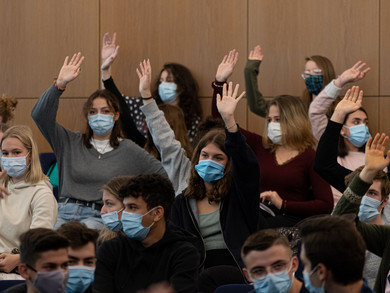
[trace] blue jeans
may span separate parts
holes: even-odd
[[[93,229],[100,230],[104,226],[101,219],[101,215],[100,211],[81,205],[73,203],[58,203],[58,218],[57,222],[54,227],[55,230],[59,228],[63,224],[70,221],[79,221],[85,224],[88,228]]]

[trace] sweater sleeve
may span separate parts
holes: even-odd
[[[133,141],[138,145],[143,148],[145,144],[146,140],[144,136],[139,132],[134,122],[129,108],[124,98],[116,86],[111,76],[108,80],[103,80],[104,87],[112,93],[113,93],[119,102],[121,111],[120,116],[120,120],[122,124],[122,129],[125,137]]]
[[[180,142],[176,140],[175,135],[165,118],[164,114],[158,107],[155,101],[140,107],[146,118],[146,122],[154,143],[160,154],[161,158],[161,163],[173,185],[177,196],[179,194],[189,185],[187,181],[190,175],[191,167],[191,163],[185,154],[184,150],[181,146]]]
[[[225,146],[227,154],[229,155],[232,162],[232,173],[233,183],[235,190],[234,194],[238,196],[238,201],[243,209],[248,212],[247,215],[247,219],[249,227],[252,225],[255,220],[257,224],[259,205],[260,183],[259,179],[260,177],[260,170],[257,159],[253,151],[246,143],[245,137],[241,134],[240,130],[234,133],[226,131],[226,139]]]
[[[364,195],[372,184],[367,183],[360,179],[360,178],[357,174],[350,184],[348,188],[344,191],[343,195],[337,204],[333,212],[333,216],[348,214],[350,213],[357,214],[359,210],[361,200]],[[356,217],[356,224],[358,229],[362,235],[366,243],[368,250],[381,257],[382,256],[387,245],[390,240],[390,226],[384,225],[378,225],[370,224],[359,221],[359,217]]]
[[[35,193],[33,199],[31,203],[31,209],[32,219],[30,229],[37,228],[45,228],[52,229],[57,221],[57,202],[52,192],[49,187],[45,188],[39,188]]]
[[[216,103],[217,94],[218,94],[222,96],[223,89],[223,85],[227,82],[222,82],[214,81],[212,84],[213,91],[212,104],[212,117],[222,119],[218,110]]]
[[[112,243],[107,241],[102,243],[97,252],[96,258],[97,258],[96,266],[93,285],[93,293],[106,293],[115,292],[115,288],[117,287],[115,283],[115,278],[114,271],[115,273],[116,261],[117,257],[113,253],[114,250],[108,246]]]
[[[192,245],[186,245],[185,249],[181,249],[176,251],[173,257],[174,261],[172,270],[173,274],[171,275],[169,280],[170,284],[174,287],[176,293],[193,293],[197,292],[196,289],[198,273],[197,274],[200,261],[200,257],[198,252],[196,248]]]
[[[69,131],[67,130],[56,122],[56,117],[58,109],[59,103],[59,98],[63,92],[58,90],[53,84],[44,94],[39,98],[32,111],[31,115],[36,124],[45,138],[47,140],[57,156],[60,154],[60,151],[64,145],[62,139],[68,137]]]
[[[329,184],[316,173],[313,168],[313,157],[312,157],[310,166],[308,171],[309,173],[309,181],[310,179],[313,195],[313,199],[305,201],[287,201],[286,207],[286,211],[299,215],[307,217],[320,214],[331,214],[334,204],[333,195],[330,188]],[[309,158],[306,159],[309,160]]]
[[[258,88],[257,79],[259,72],[259,67],[262,61],[256,60],[248,60],[246,66],[244,70],[245,82],[246,94],[248,105],[251,111],[256,114],[265,118],[268,105],[268,101],[266,101],[261,93]]]
[[[344,181],[345,176],[352,172],[348,169],[347,169],[340,165],[337,161],[337,155],[338,143],[341,127],[342,129],[342,124],[329,120],[328,124],[320,140],[317,148],[314,166],[315,171],[331,185],[335,188],[343,193],[346,187]]]
[[[328,109],[332,104],[335,100],[335,98],[340,94],[341,88],[336,87],[333,79],[319,94],[312,102],[309,107],[309,117],[312,127],[313,134],[316,139],[319,140],[324,132],[328,122],[327,113]]]

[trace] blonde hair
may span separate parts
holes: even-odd
[[[37,145],[33,138],[32,130],[28,126],[22,125],[17,125],[9,128],[3,135],[1,142],[1,147],[5,139],[10,138],[15,138],[19,140],[28,151],[30,156],[30,163],[26,174],[25,181],[28,183],[33,184],[37,183],[42,180],[48,180],[48,178],[43,172],[41,167]],[[2,181],[6,188],[11,177],[7,175]]]
[[[6,123],[10,120],[12,120],[14,116],[13,110],[14,111],[18,102],[15,98],[7,98],[6,95],[3,94],[0,99],[0,116],[2,117],[2,121],[0,122]]]
[[[106,184],[101,187],[101,191],[106,191],[113,195],[116,199],[122,202],[122,198],[120,198],[118,194],[119,190],[132,176],[116,176],[108,181]],[[123,233],[122,231],[116,232],[114,232],[110,230],[104,226],[99,233],[99,236],[97,240],[97,246],[99,246],[104,242],[108,240],[112,239]]]
[[[277,97],[271,101],[267,110],[267,117],[269,114],[269,110],[271,106],[276,106],[279,110],[280,123],[282,135],[282,143],[296,149],[301,152],[309,148],[315,149],[316,141],[312,133],[311,123],[310,123],[307,112],[301,99],[297,97],[287,95],[283,95]],[[264,148],[274,151],[278,145],[273,143],[268,137],[268,121],[265,125],[263,137],[263,144]]]
[[[327,85],[334,79],[336,78],[335,70],[334,69],[333,65],[329,59],[323,56],[317,55],[313,55],[313,56],[305,58],[306,62],[311,61],[315,62],[319,69],[321,69],[323,78],[322,86],[321,91]],[[312,102],[312,94],[311,94],[306,87],[302,95],[302,100],[306,109],[306,111],[308,111],[310,103]]]

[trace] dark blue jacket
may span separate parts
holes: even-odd
[[[244,267],[240,253],[241,247],[248,236],[257,231],[257,227],[259,208],[260,173],[257,159],[251,148],[246,143],[246,139],[239,131],[235,133],[230,133],[226,131],[225,149],[232,163],[232,184],[228,195],[221,201],[220,208],[220,222],[224,240],[227,246],[240,268]],[[190,199],[184,196],[184,192],[176,197],[171,213],[171,221],[191,233],[197,236],[197,243],[195,243],[199,250],[204,262],[205,255],[205,251],[197,220],[190,207]]]

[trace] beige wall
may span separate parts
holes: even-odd
[[[211,85],[216,69],[224,54],[234,48],[240,52],[240,58],[231,80],[243,84],[243,70],[249,50],[256,44],[261,44],[265,55],[258,85],[265,96],[271,97],[284,93],[300,95],[304,88],[304,83],[300,77],[306,56],[318,54],[326,56],[332,61],[338,74],[359,60],[365,60],[372,69],[366,79],[358,83],[363,89],[366,96],[364,104],[368,111],[372,132],[383,131],[390,133],[390,119],[387,113],[390,105],[390,83],[386,81],[390,74],[390,37],[387,32],[390,25],[390,0],[330,0],[324,1],[302,0],[136,0],[32,0],[0,0],[0,16],[2,21],[0,53],[0,67],[4,75],[0,79],[0,91],[18,98],[19,102],[13,123],[29,124],[36,135],[41,152],[50,151],[49,147],[30,118],[30,112],[37,98],[49,86],[59,70],[66,55],[81,51],[86,57],[80,77],[70,84],[62,98],[58,118],[59,123],[73,130],[82,130],[86,122],[81,115],[81,107],[87,96],[100,86],[99,57],[101,38],[105,31],[118,33],[117,43],[121,46],[119,56],[113,68],[113,75],[119,88],[128,95],[138,95],[138,79],[134,71],[141,59],[150,58],[155,78],[164,62],[179,62],[190,68],[200,85],[201,102],[206,115],[210,113]],[[238,111],[238,122],[252,131],[262,132],[264,120],[250,113],[244,100]]]

